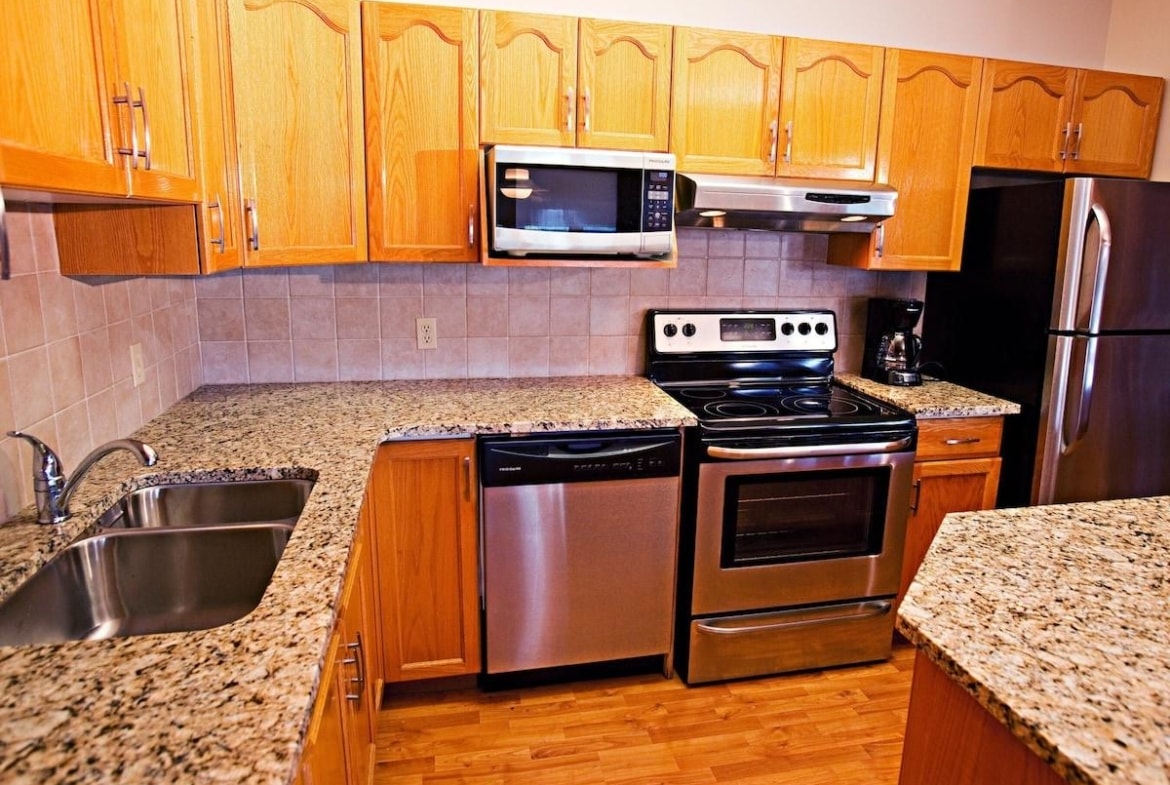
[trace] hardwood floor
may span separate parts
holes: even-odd
[[[379,718],[377,785],[494,785],[500,783],[555,785],[708,785],[712,783],[830,785],[896,785],[913,667],[913,648],[903,642],[896,645],[892,659],[883,663],[692,687],[651,674],[490,693],[472,689],[390,696]]]

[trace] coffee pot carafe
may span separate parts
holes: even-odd
[[[921,300],[873,298],[869,300],[862,376],[889,385],[908,386],[921,384],[922,380],[919,368],[922,354],[922,340],[913,331],[922,313],[923,304]]]

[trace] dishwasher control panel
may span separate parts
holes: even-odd
[[[681,434],[675,430],[649,430],[645,431],[584,431],[512,436],[480,437],[479,472],[481,484],[486,487],[562,483],[675,476],[679,475],[681,460]]]

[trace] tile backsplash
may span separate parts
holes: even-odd
[[[651,307],[831,308],[838,313],[840,346],[837,358],[839,370],[859,369],[867,297],[878,296],[922,296],[925,274],[857,271],[826,265],[827,240],[823,235],[684,230],[679,233],[679,264],[674,270],[595,268],[533,268],[443,264],[369,264],[238,272],[198,279],[195,283],[204,378],[207,383],[434,378],[524,377],[641,373],[644,365],[644,312]],[[424,316],[437,319],[438,349],[417,350],[414,320]]]
[[[925,274],[857,271],[827,265],[824,235],[680,230],[677,269],[487,267],[459,264],[363,264],[239,271],[198,278],[61,277],[51,216],[48,206],[14,204],[6,214],[12,254],[12,279],[0,282],[0,512],[4,518],[31,502],[31,449],[4,434],[11,429],[28,430],[56,448],[68,470],[95,445],[130,433],[202,384],[430,378],[529,377],[642,373],[644,362],[644,314],[647,308],[830,308],[838,313],[838,370],[859,370],[867,297],[922,297]],[[415,318],[423,316],[437,319],[438,349],[415,349]],[[146,379],[135,386],[130,361],[130,345],[142,344]]]

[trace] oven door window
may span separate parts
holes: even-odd
[[[726,479],[721,563],[724,568],[880,554],[883,539],[890,473],[888,465],[874,468],[733,476]]]

